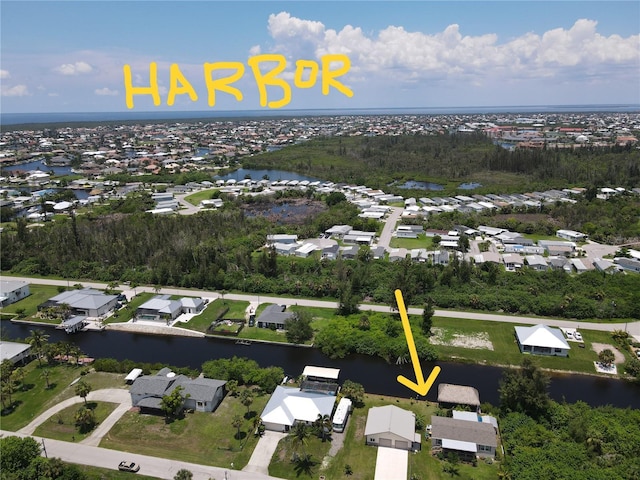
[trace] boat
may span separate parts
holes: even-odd
[[[238,340],[234,343],[241,345],[251,345],[251,341],[247,340]]]

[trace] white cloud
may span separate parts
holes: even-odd
[[[640,65],[640,34],[624,38],[618,35],[604,36],[597,33],[597,21],[579,18],[570,29],[556,28],[540,35],[530,32],[501,43],[495,33],[472,36],[463,35],[460,25],[452,24],[439,33],[410,32],[399,26],[389,26],[375,34],[365,34],[360,27],[346,25],[339,31],[327,28],[321,22],[299,19],[286,12],[269,15],[268,30],[276,44],[274,51],[285,54],[289,59],[316,58],[328,53],[344,53],[351,59],[353,78],[367,72],[398,81],[435,80],[457,78],[480,84],[483,79],[556,77],[570,75],[605,76],[621,72],[636,73]]]
[[[53,69],[56,72],[63,75],[75,75],[86,74],[92,72],[93,70],[92,66],[85,62],[81,61],[73,63],[63,64]]]
[[[249,49],[249,53],[251,56],[260,55],[262,50],[260,45],[254,45]]]
[[[10,78],[10,74],[8,70],[0,69],[0,79],[5,79]]]
[[[107,87],[103,87],[105,88],[95,89],[94,92],[95,94],[101,96],[117,96],[119,92],[116,90],[112,90]]]
[[[1,95],[7,97],[16,97],[29,96],[30,94],[26,85],[20,84],[21,85],[16,85],[12,87],[5,87],[3,84],[1,91]]]

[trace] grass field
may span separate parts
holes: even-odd
[[[198,206],[202,200],[207,200],[212,198],[212,194],[217,189],[209,189],[207,190],[199,191],[193,194],[186,196],[185,200],[195,206]]]
[[[328,479],[343,480],[373,480],[374,476],[377,451],[376,447],[366,445],[364,441],[364,431],[368,410],[372,407],[392,404],[404,409],[412,411],[418,416],[422,416],[428,423],[437,408],[435,404],[415,401],[410,399],[396,398],[366,394],[364,403],[364,407],[354,409],[344,433],[344,443],[343,447],[334,458],[329,459],[328,464],[325,469],[319,469],[318,474],[323,475]],[[422,436],[422,451],[415,453],[409,453],[409,476],[414,474],[421,480],[443,480],[448,477],[442,471],[442,462],[430,454],[430,441]],[[482,480],[497,479],[497,465],[489,465],[479,462],[478,467],[460,464],[460,478],[472,478]],[[354,472],[350,475],[345,474],[345,465],[349,465]],[[297,477],[289,475],[284,478],[318,478],[316,477]]]
[[[428,237],[424,234],[420,234],[416,239],[408,238],[402,238],[392,237],[390,243],[390,247],[395,248],[399,248],[414,249],[423,248],[429,250],[434,248],[432,237]]]
[[[210,325],[220,317],[224,312],[223,318],[244,320],[246,309],[250,303],[246,301],[238,301],[217,299],[209,303],[203,312],[189,320],[189,322],[179,324],[179,327],[206,333]],[[227,309],[228,311],[224,313]]]
[[[487,332],[494,347],[493,351],[486,349],[472,349],[452,346],[434,345],[440,360],[454,359],[458,361],[462,359],[476,363],[504,365],[520,365],[523,356],[520,352],[515,336],[514,326],[519,324],[484,321],[474,321],[470,322],[465,320],[434,317],[433,326],[460,334],[474,334],[482,332]],[[595,373],[593,362],[597,360],[597,355],[592,348],[592,342],[613,344],[610,333],[596,331],[582,330],[585,348],[580,348],[576,342],[569,342],[571,349],[567,358],[535,355],[536,363],[542,368],[590,373]]]
[[[56,414],[43,423],[35,430],[34,435],[49,438],[70,442],[74,441],[79,442],[88,437],[99,424],[106,419],[111,412],[118,406],[114,403],[89,401],[86,406],[94,412],[95,425],[92,430],[81,433],[80,429],[76,426],[74,416],[78,409],[83,407],[85,403],[80,403],[69,407]]]
[[[156,456],[207,465],[230,466],[233,462],[234,468],[241,469],[246,465],[259,439],[253,433],[253,418],[261,412],[269,399],[269,395],[255,396],[248,416],[246,407],[241,404],[240,398],[227,395],[214,413],[195,412],[186,414],[183,418],[167,423],[162,416],[140,414],[136,412],[127,412],[102,440],[100,446],[118,450]],[[244,421],[240,429],[241,435],[237,438],[237,430],[232,425],[232,420],[238,414]]]
[[[50,298],[60,293],[57,286],[30,284],[29,289],[31,294],[25,298],[2,309],[3,313],[16,314],[19,310],[24,310],[22,314],[22,319],[27,320],[33,320],[45,323],[60,323],[60,320],[51,321],[47,321],[43,319],[35,318],[37,311],[37,306],[45,302]]]
[[[15,431],[25,426],[38,415],[61,401],[75,396],[74,386],[69,386],[73,380],[80,377],[85,368],[68,365],[47,365],[39,366],[36,360],[25,366],[24,391],[19,385],[12,397],[14,408],[11,412],[3,411],[1,419],[2,428],[11,431]],[[90,372],[83,376],[83,380],[91,386],[93,390],[122,387],[124,383],[124,375],[106,373],[102,372]],[[49,389],[43,374],[44,369],[49,372]]]

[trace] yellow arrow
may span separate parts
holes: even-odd
[[[425,381],[419,360],[408,317],[401,290],[397,289],[395,293],[398,309],[400,313],[403,328],[407,342],[411,359],[416,377],[416,383],[401,375],[397,377],[398,382],[422,396],[426,395],[436,379],[441,370],[440,366],[435,366],[426,381]]]

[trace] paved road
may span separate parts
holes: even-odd
[[[388,250],[390,249],[390,242],[397,223],[404,209],[400,207],[390,207],[391,211],[384,222],[384,226],[378,241],[378,246],[381,246]]]
[[[119,463],[124,460],[135,462],[141,466],[139,473],[157,478],[171,480],[179,470],[184,468],[192,472],[194,480],[208,480],[212,478],[219,480],[274,480],[278,478],[254,472],[250,472],[207,466],[132,453],[128,453],[82,444],[48,439],[44,439],[44,445],[48,457],[55,457],[67,462],[94,466],[116,470]],[[27,435],[12,432],[0,431],[0,436],[19,436],[23,437]],[[33,437],[39,442],[43,442],[41,437]]]
[[[185,194],[179,194],[174,196],[175,200],[179,203],[181,207],[178,211],[179,215],[192,215],[199,212],[201,208],[193,205],[184,199],[186,196],[191,195],[196,192],[190,192]]]
[[[543,317],[534,317],[481,313],[447,310],[435,310],[435,316],[450,318],[515,323],[534,325],[542,323],[552,326],[571,328],[578,328],[582,330],[612,331],[617,330],[624,330],[634,335],[640,335],[640,322],[614,323],[602,323],[584,322],[560,319],[551,319]],[[276,303],[284,305],[296,305],[334,309],[338,307],[338,302],[296,298],[285,298],[251,294],[234,294],[226,293],[225,298],[233,300],[253,301],[257,300],[261,303]],[[174,295],[191,296],[196,295],[213,300],[221,297],[218,293],[204,290],[169,288],[162,288],[159,293]],[[79,283],[75,280],[70,281],[21,277],[11,277],[12,279],[25,281],[33,284],[60,285]],[[386,305],[363,304],[359,307],[364,311],[391,312],[390,306]],[[81,282],[83,286],[101,289],[107,288],[107,284],[96,282]],[[144,286],[138,286],[135,291],[155,292],[154,287]],[[407,313],[415,315],[422,315],[422,308],[409,308]],[[118,289],[127,290],[131,289],[126,285],[121,285]]]

